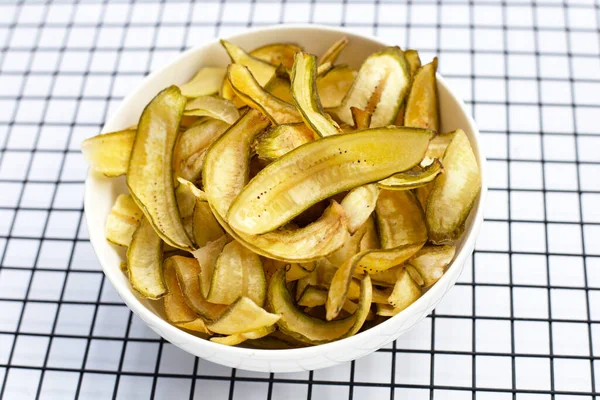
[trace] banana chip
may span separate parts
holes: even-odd
[[[120,194],[117,198],[107,218],[105,228],[105,236],[108,241],[117,245],[128,247],[131,242],[134,233],[138,227],[140,222],[144,215],[131,196],[127,194]]]
[[[271,258],[289,262],[310,262],[327,256],[339,249],[346,241],[350,235],[348,230],[347,221],[343,208],[337,202],[333,201],[318,220],[302,228],[290,229],[281,229],[259,235],[249,235],[235,230],[228,226],[225,221],[219,220],[221,224],[233,237],[258,254]]]
[[[369,128],[371,121],[373,115],[371,110],[365,110],[355,107],[350,107],[351,112],[353,121],[354,129],[361,130]]]
[[[276,66],[273,65],[258,58],[254,57],[247,53],[240,47],[225,40],[221,40],[221,43],[230,57],[233,63],[248,68],[252,75],[257,81],[260,86],[264,86],[274,74],[276,70]]]
[[[348,219],[348,227],[351,233],[355,232],[362,226],[363,226],[372,213],[374,212],[380,192],[379,188],[374,184],[370,184],[368,185],[360,186],[353,189],[345,196],[341,203]]]
[[[218,119],[207,119],[195,124],[180,134],[175,146],[173,157],[174,175],[190,181],[195,181],[200,178],[207,150],[210,145],[215,141],[229,128],[230,124]]]
[[[165,260],[163,270],[164,279],[168,292],[164,299],[164,307],[166,316],[168,321],[174,323],[189,322],[194,320],[199,316],[189,307],[185,301],[178,282],[176,273],[169,259]]]
[[[428,184],[437,178],[437,176],[443,173],[443,167],[441,163],[437,158],[432,163],[424,168],[416,167],[412,170],[396,174],[391,177],[378,182],[378,186],[383,189],[390,190],[404,190],[415,189]]]
[[[327,256],[327,260],[336,266],[340,267],[350,258],[357,254],[361,251],[361,243],[364,237],[371,225],[373,225],[373,220],[369,218],[365,224],[352,234],[340,248],[333,253]]]
[[[413,79],[414,81],[415,75],[421,66],[421,61],[419,55],[417,51],[412,49],[404,51],[405,58],[409,66],[410,75],[412,81]],[[400,126],[404,125],[404,118],[406,107],[406,103],[402,105],[402,106],[396,118],[395,126],[396,125]],[[411,84],[411,88],[409,91],[413,89]]]
[[[378,304],[389,304],[389,298],[392,293],[392,288],[381,289],[373,287],[373,295],[372,299],[373,303]],[[394,284],[395,286],[395,281]]]
[[[324,137],[340,133],[339,128],[329,115],[325,114],[318,95],[316,86],[317,68],[315,56],[300,52],[296,54],[294,65],[291,76],[291,91],[296,105],[306,125],[310,127],[317,136]]]
[[[200,96],[216,94],[219,90],[225,77],[226,69],[219,67],[202,67],[191,80],[184,84],[179,86],[182,94],[183,95],[188,98],[195,98]]]
[[[370,127],[379,127],[386,126],[394,122],[409,89],[411,81],[409,67],[402,51],[397,47],[391,47],[370,56],[362,65],[352,86],[344,98],[340,107],[336,109],[336,115],[343,122],[347,124],[353,124],[351,107],[366,109],[372,96],[378,91],[379,100],[372,116]]]
[[[122,131],[98,135],[84,141],[81,146],[82,152],[91,169],[110,177],[114,177],[126,174],[128,169],[130,156],[136,134],[136,129],[128,129]]]
[[[358,308],[354,314],[344,319],[326,322],[320,319],[307,315],[297,308],[285,284],[284,271],[280,270],[274,276],[269,289],[268,300],[269,308],[281,316],[278,322],[278,326],[281,331],[299,341],[311,344],[318,344],[328,342],[352,335],[360,330],[369,312],[372,296],[372,287],[368,275],[361,283],[361,297]]]
[[[417,51],[413,49],[407,49],[404,54],[409,66],[411,76],[413,76],[414,77],[416,73],[421,66],[421,62],[420,57]]]
[[[250,299],[246,297],[241,297],[231,304],[219,318],[206,326],[210,331],[224,335],[230,335],[254,331],[258,329],[274,325],[280,319],[279,315],[273,314],[266,311],[261,307],[257,305]]]
[[[334,64],[337,59],[341,53],[345,48],[349,42],[348,37],[343,37],[337,41],[321,56],[319,61],[319,65],[323,65],[327,63]]]
[[[382,286],[387,287],[393,287],[397,280],[399,271],[404,267],[402,266],[397,266],[391,268],[384,271],[379,272],[370,274],[372,280],[374,285]]]
[[[291,91],[291,83],[289,75],[288,69],[281,64],[277,69],[275,73],[269,81],[265,84],[264,89],[270,94],[286,103],[293,104],[294,100]],[[292,58],[292,66],[293,64],[293,56]]]
[[[209,117],[231,124],[235,123],[239,117],[239,112],[234,103],[229,100],[216,96],[201,96],[187,102],[185,108],[184,115],[188,116]]]
[[[437,57],[432,62],[418,69],[415,75],[411,91],[406,104],[404,119],[404,126],[419,127],[430,129],[439,132],[439,102],[437,90],[436,71],[437,73]]]
[[[193,245],[185,230],[177,207],[173,184],[173,175],[172,162],[174,145],[178,134],[179,124],[185,104],[185,99],[176,86],[171,86],[161,92],[151,101],[142,114],[135,139],[127,173],[127,184],[132,196],[160,237],[171,246],[184,250],[193,250]]]
[[[443,243],[457,240],[464,230],[464,224],[481,189],[481,176],[478,164],[466,134],[461,130],[457,130],[454,135],[444,154],[442,161],[445,171],[434,183],[427,202],[426,216],[431,240],[435,243]]]
[[[354,261],[356,264],[355,268],[360,272],[365,272],[370,274],[384,271],[398,265],[402,264],[418,252],[426,242],[420,242],[420,243],[400,245],[396,247],[387,249],[379,249],[367,250],[360,253]]]
[[[426,158],[421,162],[421,166],[425,164],[430,160],[434,160],[436,159],[441,160],[444,155],[445,151],[453,137],[455,133],[455,131],[437,135],[431,140],[427,150]],[[415,193],[424,210],[426,210],[429,196],[433,188],[433,181],[424,185],[421,185],[415,188]],[[431,163],[435,163],[435,160]]]
[[[232,202],[246,185],[249,172],[249,162],[251,145],[257,135],[268,126],[268,120],[255,110],[247,111],[223,136],[213,144],[207,153],[203,173],[203,184],[209,203],[218,215],[225,216]]]
[[[162,261],[162,241],[146,218],[143,218],[138,227],[133,235],[132,240],[127,252],[127,268],[131,285],[139,294],[145,298],[152,299],[159,299],[168,292],[163,280]]]
[[[249,55],[267,62],[275,66],[283,65],[287,68],[292,68],[294,60],[294,55],[298,52],[303,51],[302,47],[295,44],[287,43],[277,43],[266,45],[251,51]]]
[[[428,238],[427,226],[424,213],[418,201],[412,192],[408,191],[390,191],[384,190],[380,193],[377,203],[375,213],[379,236],[381,243],[382,249],[389,249],[408,244],[424,243]]]
[[[214,337],[210,339],[211,341],[229,346],[233,346],[244,342],[247,340],[254,340],[262,338],[274,332],[276,328],[272,325],[265,327],[259,328],[253,331],[245,332],[222,337]]]
[[[270,164],[251,180],[233,202],[227,216],[227,221],[234,230],[250,234],[258,234],[271,231],[283,225],[317,202],[348,189],[385,178],[395,173],[410,169],[422,159],[432,134],[429,130],[390,127],[367,130],[347,135],[335,135],[305,144]]]
[[[414,281],[409,273],[405,270],[400,270],[398,279],[390,296],[388,299],[389,304],[393,307],[393,313],[394,315],[403,310],[419,298],[422,294],[422,290],[418,284]]]
[[[228,78],[234,91],[247,105],[260,111],[266,116],[275,124],[280,124],[301,122],[302,119],[297,109],[292,105],[283,101],[271,94],[261,87],[248,68],[237,64],[231,64],[228,68]]]
[[[247,297],[259,306],[263,305],[266,294],[266,280],[262,263],[258,255],[247,249],[236,241],[232,241],[223,247],[222,251],[218,258],[214,269],[209,291],[206,299],[212,303],[229,305],[242,296]]]
[[[173,256],[167,259],[175,270],[177,277],[178,283],[184,297],[184,300],[192,310],[203,318],[208,321],[214,320],[222,314],[226,307],[208,302],[204,297],[201,292],[199,276],[201,269],[200,265],[196,259],[187,257],[177,256]]]
[[[190,190],[187,185],[179,185],[175,190],[175,195],[179,211],[184,228],[189,238],[193,239],[193,216],[196,204],[196,197]]]
[[[326,109],[331,109],[340,106],[346,94],[353,84],[357,72],[346,66],[346,65],[338,65],[325,72],[317,78],[316,86],[322,105]]]
[[[422,278],[423,281],[422,286],[429,287],[439,280],[445,271],[446,266],[453,260],[456,250],[455,246],[449,245],[445,245],[441,246],[426,246],[416,253],[414,257],[409,260],[408,264],[416,269]]]
[[[327,291],[323,289],[316,287],[312,286],[308,286],[303,292],[297,302],[298,305],[308,307],[315,307],[325,305],[327,300]],[[357,304],[347,299],[343,304],[342,309],[352,315],[358,308]]]
[[[258,137],[254,149],[259,158],[269,161],[273,161],[302,145],[314,140],[314,133],[302,123],[284,124],[276,126],[264,134]]]
[[[309,275],[312,272],[302,268],[299,264],[295,263],[291,263],[293,264],[287,264],[285,268],[286,268],[286,282],[289,282],[296,281],[305,277]]]
[[[209,242],[204,246],[192,252],[193,255],[197,260],[201,268],[199,276],[201,292],[203,297],[207,298],[209,294],[214,270],[218,258],[229,239],[229,238],[225,235],[214,241]]]
[[[209,202],[197,200],[194,210],[193,217],[192,228],[194,240],[197,246],[201,247],[205,246],[209,243],[219,239],[225,235],[224,231],[213,214],[208,203]]]

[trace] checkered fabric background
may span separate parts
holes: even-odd
[[[599,5],[593,0],[553,1],[416,1],[404,3],[389,0],[371,1],[238,0],[208,1],[94,1],[0,2],[0,397],[4,399],[353,399],[465,399],[492,400],[594,399],[600,379],[600,93]],[[489,166],[490,191],[483,228],[474,254],[459,282],[430,317],[391,345],[358,361],[314,372],[270,374],[232,370],[194,358],[159,338],[125,307],[103,275],[89,242],[82,205],[86,167],[79,149],[82,140],[97,133],[124,96],[149,73],[185,49],[250,27],[283,22],[307,22],[343,26],[355,32],[373,34],[391,43],[420,50],[424,62],[440,55],[440,71],[466,102],[479,125]]]

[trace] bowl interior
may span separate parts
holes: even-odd
[[[167,331],[181,339],[201,341],[209,346],[215,346],[215,344],[192,336],[172,326],[162,319],[162,303],[138,298],[134,295],[126,277],[120,270],[119,265],[125,254],[124,250],[107,242],[104,237],[104,222],[118,194],[127,192],[124,178],[112,179],[90,172],[86,182],[85,209],[90,239],[105,273],[126,304],[153,328],[160,326],[161,335]],[[105,124],[103,132],[117,131],[131,125],[136,124],[144,107],[159,91],[172,84],[180,84],[188,81],[201,66],[226,66],[230,61],[220,42],[216,41],[183,53],[170,64],[147,77],[138,88],[125,99],[111,119]],[[356,35],[336,29],[309,26],[275,27],[250,31],[228,39],[248,50],[267,44],[277,42],[293,42],[302,46],[309,52],[317,55],[321,54],[335,41],[346,35],[350,40],[348,47],[342,54],[338,62],[358,68],[363,60],[371,53],[386,46],[377,40]],[[480,152],[476,128],[471,118],[465,113],[464,106],[449,90],[442,78],[438,76],[438,86],[441,108],[441,123],[443,132],[461,128],[467,133],[480,164],[483,170],[483,159]],[[474,240],[481,216],[482,195],[471,214],[463,237],[458,244],[457,259],[461,257],[461,253],[470,253],[474,244]],[[456,280],[460,270],[455,271],[451,269],[461,269],[467,254],[462,261],[456,260],[448,270],[455,272],[448,279]],[[256,350],[222,347],[224,351],[246,351],[256,353]],[[394,318],[401,318],[404,312]],[[435,285],[430,292],[437,290]]]

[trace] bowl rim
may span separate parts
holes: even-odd
[[[171,324],[144,306],[131,289],[121,290],[112,278],[112,266],[96,253],[95,243],[105,239],[103,230],[88,230],[89,238],[103,272],[127,307],[152,328],[155,324],[165,335],[158,333],[164,340],[180,343],[194,341],[200,346],[206,346],[207,350],[225,352],[237,356],[256,356],[262,359],[279,359],[286,356],[309,356],[314,353],[335,350],[341,348],[354,347],[365,335],[382,336],[384,328],[395,318],[425,302],[429,302],[436,292],[441,290],[452,277],[447,272],[426,292],[417,300],[396,316],[392,317],[373,327],[349,337],[327,343],[307,347],[288,349],[257,349],[222,345],[191,334]],[[461,268],[472,253],[483,218],[485,200],[487,191],[486,166],[478,128],[462,99],[448,85],[438,72],[437,83],[443,87],[457,103],[467,120],[478,150],[477,161],[480,168],[482,179],[481,191],[476,205],[476,212],[472,217],[472,222],[461,248],[447,270]],[[315,24],[277,24],[250,28],[225,38],[233,42],[250,34],[275,31],[301,29],[332,32],[350,36],[357,36],[383,46],[393,45],[372,35],[353,32],[349,29]],[[147,83],[160,74],[169,69],[200,49],[219,43],[221,39],[217,38],[199,44],[178,54],[173,60],[147,75],[121,102],[104,124],[101,133],[106,133],[105,127],[113,125],[120,109],[132,102],[137,93],[145,87]],[[88,170],[85,183],[84,206],[87,221],[89,227],[89,219],[87,211],[92,209],[91,199],[94,195],[91,180],[94,171]]]

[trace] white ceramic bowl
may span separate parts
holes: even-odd
[[[289,372],[322,368],[356,359],[378,349],[399,337],[430,313],[456,281],[473,250],[478,232],[483,219],[483,207],[486,190],[485,161],[481,151],[478,130],[461,101],[448,87],[442,77],[438,75],[438,86],[441,109],[442,132],[462,128],[469,137],[483,174],[482,191],[470,215],[464,235],[459,243],[455,259],[441,279],[419,299],[404,311],[377,326],[346,339],[327,344],[305,348],[285,350],[258,350],[220,345],[189,334],[173,326],[164,320],[158,303],[138,298],[133,292],[126,277],[120,270],[119,265],[124,256],[124,252],[106,241],[104,235],[105,220],[118,194],[126,192],[124,178],[112,179],[90,172],[86,180],[85,209],[91,242],[105,273],[120,296],[130,309],[143,320],[158,334],[173,344],[194,355],[225,366],[263,372]],[[188,81],[201,66],[226,66],[230,60],[217,40],[184,52],[165,67],[152,73],[123,102],[104,127],[103,132],[115,131],[136,124],[145,105],[162,89],[172,84],[180,84]],[[318,55],[323,53],[330,44],[345,35],[350,39],[350,43],[338,61],[357,68],[368,55],[389,44],[344,30],[312,25],[282,25],[249,30],[228,39],[246,49],[251,49],[274,42],[293,42],[303,46],[307,51]]]

